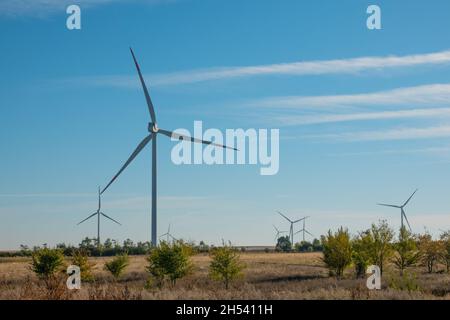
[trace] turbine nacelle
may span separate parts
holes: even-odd
[[[157,125],[157,123],[153,123],[151,121],[148,125],[148,131],[151,133],[158,133],[159,129]]]

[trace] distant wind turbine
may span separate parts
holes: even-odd
[[[163,234],[159,237],[161,238],[165,236],[167,236],[167,243],[169,243],[171,237],[173,239],[171,240],[177,241],[177,239],[170,233],[171,225],[172,224],[169,224],[168,229],[168,231],[164,234]]]
[[[303,218],[303,225],[302,229],[294,233],[294,235],[301,232],[303,233],[303,242],[305,242],[305,233],[307,233],[312,236],[314,235],[310,233],[310,232],[306,230],[305,225],[306,219],[310,217],[308,216]]]
[[[97,245],[100,246],[100,216],[104,216],[104,217],[109,219],[118,224],[121,225],[120,223],[100,211],[101,209],[101,195],[100,188],[99,186],[98,193],[98,208],[96,212],[89,216],[85,219],[78,223],[77,225],[79,225],[96,215],[97,215]]]
[[[276,232],[275,241],[277,241],[283,233],[285,233],[288,231],[280,231],[274,224],[273,226]]]
[[[397,208],[401,210],[401,229],[403,229],[404,225],[404,219],[405,219],[407,223],[410,230],[411,230],[411,226],[410,225],[404,209],[416,193],[418,190],[417,188],[414,192],[403,205],[398,205],[384,204],[380,203],[377,205],[383,206]]]
[[[135,150],[118,172],[101,192],[102,195],[108,188],[135,158],[145,147],[152,139],[152,224],[151,241],[153,246],[157,246],[157,138],[158,134],[162,134],[170,138],[171,138],[198,143],[236,150],[236,148],[232,148],[212,142],[183,135],[166,130],[160,129],[157,124],[156,117],[153,104],[136,58],[132,49],[130,48],[131,53],[134,61],[143,90],[150,115],[151,121],[148,125],[148,130],[149,134],[141,141]]]
[[[293,227],[294,224],[299,222],[305,219],[306,218],[302,218],[294,221],[285,216],[284,214],[278,211],[277,212],[277,213],[286,219],[290,224],[289,236],[291,240],[291,244],[294,245],[294,241],[293,236],[294,236]]]

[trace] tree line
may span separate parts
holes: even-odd
[[[408,268],[416,266],[424,266],[429,273],[436,272],[440,264],[446,272],[450,272],[450,231],[443,231],[436,241],[429,233],[419,234],[414,234],[404,227],[400,229],[397,236],[392,228],[383,220],[376,224],[372,224],[371,228],[357,233],[352,237],[346,228],[340,227],[336,232],[330,231],[321,237],[321,241],[323,248],[323,261],[329,269],[331,274],[339,278],[343,276],[345,270],[352,266],[357,277],[364,277],[368,265],[378,265],[382,274],[387,264],[392,264],[402,277]]]

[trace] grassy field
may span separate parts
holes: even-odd
[[[244,277],[234,283],[228,291],[221,284],[208,279],[208,267],[210,258],[202,253],[193,257],[195,268],[192,274],[181,280],[172,288],[170,286],[160,289],[153,288],[147,289],[145,287],[148,276],[145,269],[147,262],[144,256],[130,256],[130,264],[122,278],[116,282],[103,268],[104,263],[112,258],[90,258],[96,281],[91,283],[83,283],[81,290],[68,291],[65,287],[65,276],[61,274],[60,285],[49,294],[42,282],[38,280],[30,270],[28,258],[0,258],[0,299],[138,299],[450,299],[450,275],[442,272],[428,274],[423,268],[414,268],[408,271],[415,275],[414,279],[407,282],[402,290],[394,287],[393,283],[399,281],[398,271],[388,268],[382,279],[383,289],[378,291],[369,291],[365,286],[365,279],[354,279],[353,270],[349,269],[344,279],[338,280],[329,276],[328,271],[321,263],[321,253],[242,253],[241,258],[247,265]]]

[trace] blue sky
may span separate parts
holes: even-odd
[[[260,176],[258,166],[176,166],[170,162],[171,141],[159,139],[158,188],[159,194],[158,227],[161,235],[170,223],[176,237],[218,243],[224,238],[238,245],[270,245],[274,236],[272,224],[287,230],[287,226],[274,210],[279,210],[294,218],[310,215],[307,227],[316,236],[342,225],[354,232],[365,229],[381,218],[398,228],[399,212],[376,206],[377,202],[402,203],[418,187],[419,191],[406,210],[414,232],[423,232],[425,227],[436,236],[440,229],[450,229],[450,205],[447,192],[450,185],[450,47],[450,3],[444,0],[426,1],[277,1],[273,0],[87,1],[5,1],[0,4],[1,57],[0,62],[0,165],[0,249],[15,249],[21,244],[78,243],[82,237],[96,235],[96,223],[92,220],[78,227],[76,223],[95,211],[97,186],[106,184],[147,132],[148,113],[128,47],[134,48],[150,88],[160,127],[193,129],[193,120],[202,120],[205,128],[280,128],[280,170],[276,176]],[[104,212],[122,222],[122,227],[103,221],[102,238],[150,240],[150,149],[146,149],[104,195]],[[82,10],[82,30],[67,31],[65,6],[79,3]],[[376,3],[382,10],[382,30],[370,31],[366,28],[366,6]]]

